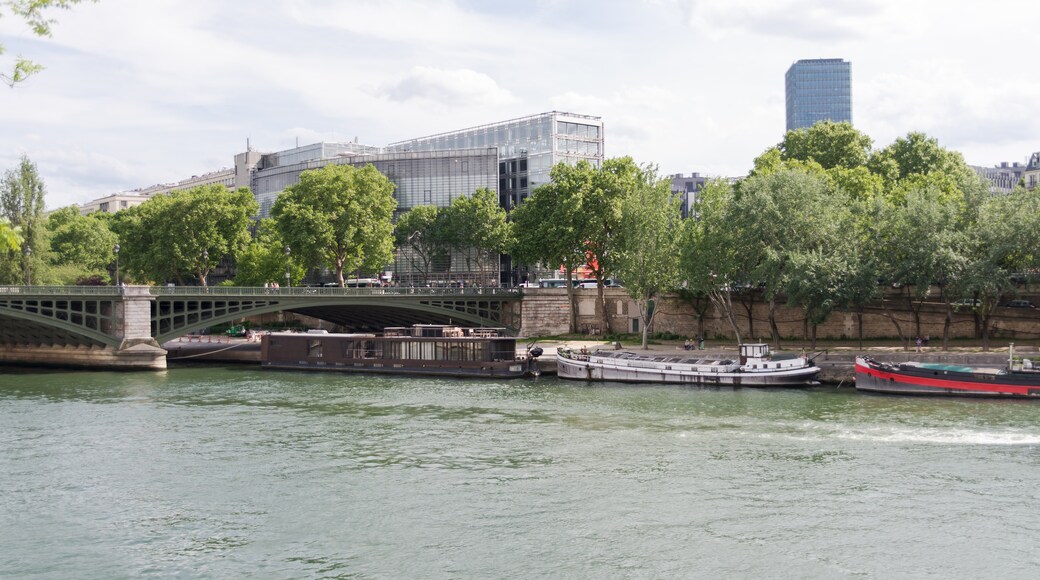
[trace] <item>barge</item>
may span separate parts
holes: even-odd
[[[1040,368],[1035,367],[1029,359],[1015,361],[1012,344],[1007,365],[1003,367],[970,366],[944,363],[911,362],[891,363],[879,361],[867,356],[857,356],[855,362],[856,390],[891,394],[1031,398],[1040,397]]]
[[[450,325],[420,325],[386,328],[382,334],[357,334],[317,332],[301,333],[274,333],[261,337],[261,364],[262,368],[372,373],[381,374],[511,378],[538,374],[537,357],[542,352],[538,347],[518,354],[515,337],[506,336],[501,328],[466,328]]]
[[[680,355],[603,350],[588,352],[561,349],[557,351],[557,373],[560,378],[590,381],[610,381],[640,383],[674,383],[694,385],[753,386],[797,386],[815,384],[814,378],[821,370],[805,357],[773,359],[767,344],[741,344],[739,360],[716,358],[702,358]]]

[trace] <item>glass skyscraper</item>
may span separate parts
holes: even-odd
[[[788,131],[809,127],[819,121],[826,120],[852,123],[851,75],[851,64],[841,59],[817,59],[813,60],[799,60],[790,67],[786,74],[786,125]]]

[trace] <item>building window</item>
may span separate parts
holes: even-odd
[[[424,189],[424,204],[428,204],[432,203],[432,192],[430,189],[426,189],[425,191]]]

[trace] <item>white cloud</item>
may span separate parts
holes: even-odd
[[[431,103],[450,108],[465,107],[475,105],[494,106],[514,103],[519,101],[487,75],[471,70],[445,70],[429,67],[415,67],[404,77],[386,85],[380,90],[380,95],[394,101],[406,102],[415,100],[418,104]]]
[[[229,165],[248,139],[255,149],[273,151],[308,141],[343,139],[376,145],[553,110],[602,116],[606,126],[606,152],[660,164],[662,171],[736,175],[746,172],[754,157],[781,138],[784,130],[783,72],[798,58],[840,57],[852,62],[854,121],[879,147],[912,130],[925,131],[978,165],[1020,159],[1040,149],[1039,124],[1031,113],[1040,91],[1026,60],[1036,49],[1019,24],[1040,17],[1040,5],[1016,0],[935,5],[927,0],[643,0],[536,1],[522,6],[454,0],[256,0],[247,4],[229,0],[104,0],[57,12],[53,39],[34,39],[11,18],[0,19],[0,36],[11,52],[23,51],[48,69],[17,90],[0,90],[0,170],[13,165],[22,151],[38,162],[52,192],[85,200],[117,191],[179,179]]]

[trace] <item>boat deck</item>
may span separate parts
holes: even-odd
[[[631,361],[641,361],[674,364],[683,364],[703,366],[727,366],[737,363],[731,359],[699,358],[671,355],[665,355],[659,354],[655,355],[634,353],[627,351],[620,351],[598,350],[589,354],[597,357]]]

